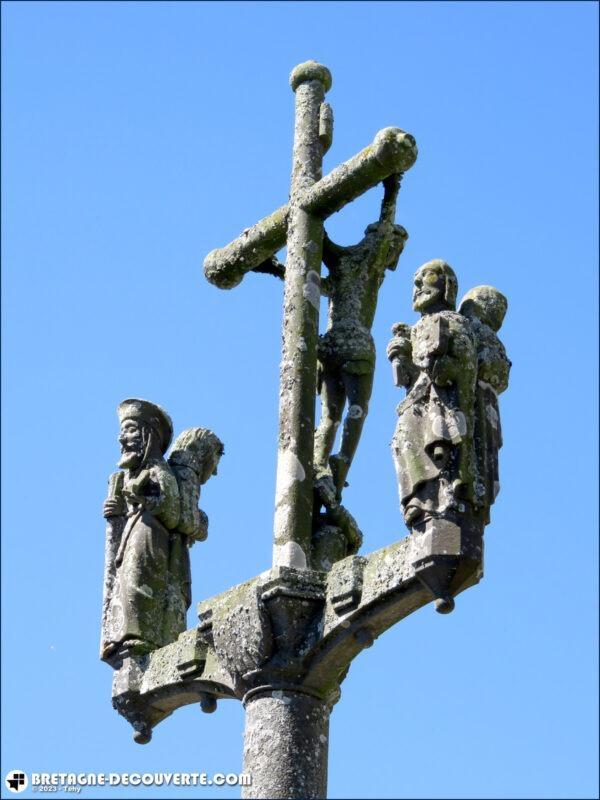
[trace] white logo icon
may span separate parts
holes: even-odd
[[[25,772],[18,770],[13,770],[7,773],[5,780],[5,786],[13,793],[19,793],[25,790],[28,785],[28,778]]]

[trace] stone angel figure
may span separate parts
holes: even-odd
[[[117,410],[120,423],[120,470],[109,478],[109,494],[103,506],[107,527],[101,645],[101,658],[109,662],[121,652],[144,654],[175,640],[186,627],[186,614],[191,602],[191,584],[189,550],[193,543],[207,538],[208,518],[198,507],[200,488],[216,471],[223,449],[221,441],[209,430],[201,428],[186,429],[176,440],[167,460],[165,455],[174,433],[170,416],[159,406],[148,401],[134,398],[122,401]]]

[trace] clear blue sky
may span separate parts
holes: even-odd
[[[502,488],[486,536],[486,575],[479,586],[459,596],[454,614],[442,618],[429,605],[392,629],[354,663],[331,720],[330,796],[334,797],[471,798],[597,798],[597,452],[596,398],[598,5],[591,3],[2,3],[3,374],[3,779],[6,771],[239,771],[244,713],[238,702],[223,703],[212,717],[190,705],[159,725],[151,745],[139,747],[110,704],[111,669],[97,660],[104,538],[101,503],[118,454],[116,404],[127,396],[144,396],[168,408],[178,430],[194,425],[210,426],[227,444],[218,477],[206,486],[202,502],[211,520],[209,540],[193,549],[194,604],[266,569],[270,565],[276,445],[282,285],[266,276],[251,275],[233,292],[208,286],[201,269],[204,256],[288,199],[294,101],[287,76],[295,64],[314,57],[333,71],[334,143],[326,158],[326,171],[366,146],[379,128],[396,124],[416,136],[420,159],[404,180],[396,218],[411,234],[398,269],[383,285],[374,331],[380,353],[371,408],[345,500],[365,531],[365,553],[404,537],[389,446],[399,397],[383,354],[392,322],[416,319],[410,307],[411,275],[423,261],[441,256],[455,267],[462,292],[482,282],[497,285],[511,302],[501,335],[514,365],[509,389],[501,401],[505,445],[501,455]],[[357,241],[378,212],[380,191],[374,191],[330,221],[329,233],[344,244]],[[179,790],[176,797],[237,797],[239,789]],[[172,797],[174,791],[139,789],[126,797]],[[125,796],[87,789],[83,797]]]

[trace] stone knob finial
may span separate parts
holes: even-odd
[[[455,606],[455,600],[451,597],[445,597],[441,598],[437,598],[434,603],[435,609],[438,613],[442,614],[446,614],[450,613],[454,610]]]
[[[210,714],[215,712],[217,708],[217,699],[212,695],[208,693],[202,692],[200,695],[200,704],[201,710],[205,713]]]
[[[134,730],[133,737],[134,741],[138,744],[146,744],[150,742],[152,738],[152,730],[150,726],[144,723],[138,724],[134,723]]]
[[[415,138],[398,127],[387,127],[378,132],[373,142],[377,160],[382,164],[399,171],[406,171],[413,165],[416,160],[418,153]]]
[[[316,80],[322,83],[325,92],[330,91],[332,84],[332,76],[328,68],[323,65],[311,60],[298,65],[293,69],[290,75],[290,85],[294,92],[303,83]]]

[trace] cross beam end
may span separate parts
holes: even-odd
[[[220,289],[231,289],[238,285],[246,274],[272,256],[286,244],[288,212],[288,206],[284,205],[246,230],[235,240],[223,248],[211,251],[204,260],[204,272],[208,281]]]
[[[391,126],[379,131],[375,137],[373,144],[375,156],[380,163],[388,165],[398,172],[405,172],[414,165],[418,154],[416,142],[413,136],[397,127]]]

